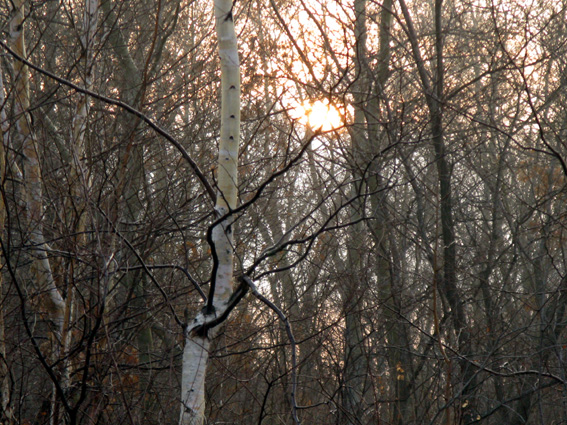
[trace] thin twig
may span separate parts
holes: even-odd
[[[273,303],[259,292],[253,281],[246,275],[241,275],[240,280],[245,282],[250,288],[255,297],[257,298],[277,314],[277,315],[284,324],[291,348],[291,357],[292,367],[291,371],[292,387],[291,393],[292,411],[292,415],[294,422],[298,425],[302,425],[297,414],[298,407],[296,402],[297,382],[297,371],[296,342],[287,316]]]
[[[0,41],[0,45],[13,57],[35,71],[52,79],[63,85],[68,87],[80,93],[84,94],[108,104],[116,106],[139,118],[157,133],[163,137],[168,141],[180,152],[182,156],[188,163],[207,192],[213,203],[217,197],[215,191],[197,164],[191,157],[179,141],[174,138],[169,132],[161,127],[146,115],[129,105],[121,101],[110,98],[77,85],[42,68],[32,63],[19,55],[10,48],[4,42]]]

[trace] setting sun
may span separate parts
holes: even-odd
[[[335,130],[344,126],[344,114],[340,112],[338,108],[326,101],[318,100],[312,103],[307,101],[293,110],[293,116],[305,125],[307,125],[313,129],[316,130],[328,131]]]

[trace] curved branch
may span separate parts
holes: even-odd
[[[205,321],[192,328],[191,331],[200,336],[203,337],[207,335],[208,330],[213,328],[224,322],[229,316],[234,309],[244,297],[248,291],[248,285],[244,283],[241,283],[231,296],[225,305],[225,307],[219,315],[214,317],[213,319],[207,320],[209,316],[205,316]],[[207,312],[207,307],[205,307],[205,312]]]
[[[40,67],[35,65],[19,55],[2,41],[0,41],[0,46],[4,48],[10,55],[30,68],[43,75],[56,81],[62,85],[66,86],[76,91],[108,104],[116,106],[135,116],[144,122],[158,134],[165,138],[169,142],[180,152],[182,156],[188,163],[207,192],[210,199],[214,202],[216,198],[215,191],[199,167],[179,141],[174,138],[169,132],[161,127],[146,115],[129,105],[121,101],[107,97],[93,91],[83,88]]]

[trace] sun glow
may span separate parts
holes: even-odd
[[[301,105],[293,109],[293,118],[297,119],[303,124],[310,127],[314,130],[328,131],[335,130],[344,127],[345,121],[345,114],[341,112],[338,108],[326,101],[318,100],[313,103],[306,101]]]

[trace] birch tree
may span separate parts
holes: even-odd
[[[4,145],[0,226],[3,255],[0,331],[0,368],[3,420],[24,423],[124,424],[151,423],[300,423],[367,424],[510,423],[542,425],[565,420],[567,280],[565,220],[565,3],[544,0],[519,4],[504,0],[485,5],[455,0],[420,2],[349,0],[234,2],[239,19],[234,29],[232,4],[220,2],[212,14],[212,2],[105,1],[93,16],[96,2],[35,2],[19,15],[9,2],[0,7],[13,36],[3,41],[3,73],[6,95],[0,111]],[[316,102],[346,106],[338,128],[324,132],[295,110],[306,110]],[[253,297],[244,300],[242,282],[261,282]],[[241,108],[237,104],[239,64],[242,70]],[[218,76],[215,39],[220,50],[221,83]],[[49,311],[58,293],[63,309]],[[56,406],[52,382],[62,390]],[[242,57],[237,52],[233,30],[237,31]],[[216,152],[219,126],[221,151]]]
[[[33,255],[32,272],[35,278],[35,284],[40,292],[45,293],[45,308],[53,323],[56,337],[53,349],[57,352],[63,330],[65,303],[55,282],[47,255],[42,226],[43,207],[42,200],[42,185],[39,152],[37,141],[31,127],[29,111],[30,104],[29,81],[29,71],[27,66],[16,60],[14,68],[16,79],[16,112],[18,116],[17,126],[24,157],[24,175],[25,181],[26,203],[30,227],[29,240],[36,251]],[[10,23],[10,38],[14,51],[22,57],[26,58],[26,53],[24,32],[25,0],[20,0],[13,3],[12,16]]]
[[[214,327],[206,328],[207,323],[222,315],[227,308],[232,292],[233,270],[233,221],[232,212],[237,206],[238,162],[238,150],[240,134],[240,68],[237,41],[234,23],[232,0],[215,0],[214,9],[221,70],[221,124],[217,170],[217,196],[215,208],[215,221],[210,232],[211,253],[213,257],[213,266],[208,300],[202,311],[188,327],[185,332],[185,346],[183,354],[180,425],[202,425],[205,415],[205,380],[211,340],[215,331]]]

